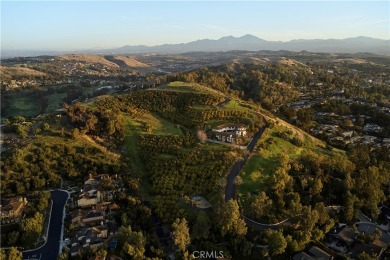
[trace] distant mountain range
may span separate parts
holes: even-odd
[[[174,53],[197,52],[210,52],[223,51],[240,50],[253,51],[268,50],[275,51],[279,50],[298,51],[320,52],[341,53],[347,53],[370,52],[380,54],[390,55],[390,40],[384,40],[360,36],[360,37],[341,39],[328,39],[324,40],[320,39],[308,40],[292,40],[287,42],[277,41],[268,41],[248,34],[241,37],[235,37],[231,36],[223,37],[217,40],[204,39],[182,44],[167,44],[155,46],[124,46],[116,49],[106,50],[104,51],[110,51],[114,54],[123,54],[140,53],[155,52]]]
[[[353,53],[366,52],[390,56],[390,40],[385,40],[361,36],[352,38],[340,39],[333,39],[293,40],[285,42],[279,41],[268,41],[249,34],[239,37],[227,36],[216,40],[204,39],[187,43],[175,44],[168,44],[153,46],[140,45],[136,46],[131,46],[127,45],[122,47],[111,49],[89,50],[75,51],[73,53],[113,54],[159,53],[175,53],[198,52],[212,52],[237,50],[256,51],[267,50],[276,51],[280,50],[295,51],[321,52],[334,53]],[[42,51],[9,51],[5,50],[1,53],[2,57],[19,56],[54,55],[63,54],[66,52]]]

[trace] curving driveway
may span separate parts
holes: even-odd
[[[231,199],[235,199],[235,187],[234,180],[237,175],[238,175],[245,164],[248,158],[247,156],[244,156],[244,160],[240,160],[235,163],[227,177],[227,183],[225,193],[225,202],[227,202]],[[257,131],[253,137],[253,138],[249,144],[248,143],[247,149],[250,153],[252,152],[258,140],[259,140],[263,133],[266,128],[266,125]]]
[[[60,250],[60,245],[62,238],[64,215],[64,207],[69,196],[66,191],[56,190],[51,192],[51,198],[53,202],[53,205],[50,218],[48,236],[45,244],[37,249],[29,250],[23,252],[23,259],[33,259],[52,260],[56,260]]]
[[[225,191],[225,202],[227,202],[231,199],[236,199],[236,190],[234,182],[235,177],[238,176],[241,170],[245,164],[248,158],[247,156],[244,156],[244,159],[237,161],[233,166],[230,172],[227,177],[227,183]],[[242,215],[247,225],[255,229],[260,230],[266,230],[270,229],[277,230],[283,226],[287,226],[292,224],[290,220],[295,217],[292,217],[284,220],[278,223],[274,224],[267,224],[259,223]],[[257,142],[261,137],[266,128],[267,122],[264,118],[266,124],[256,132],[253,138],[249,144],[248,143],[247,150],[252,153]]]

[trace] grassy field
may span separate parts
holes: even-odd
[[[244,194],[252,192],[267,191],[266,181],[280,165],[279,163],[278,156],[285,155],[291,160],[298,158],[304,150],[309,150],[315,153],[329,156],[337,154],[339,156],[343,155],[342,151],[335,149],[331,151],[323,148],[323,143],[319,141],[314,141],[309,138],[304,138],[302,146],[296,146],[291,142],[292,138],[296,137],[293,133],[289,132],[287,128],[283,126],[275,124],[274,126],[267,128],[258,143],[258,148],[250,158],[249,158],[240,175],[244,182],[238,188],[239,194]]]
[[[266,190],[266,185],[264,185],[265,182],[271,175],[276,169],[279,166],[277,162],[271,158],[264,157],[259,154],[254,154],[247,162],[243,170],[240,175],[244,182],[240,185],[238,190],[240,194],[244,194],[252,192],[258,192],[262,190]]]
[[[223,107],[223,108],[227,109],[242,110],[248,110],[248,109],[242,106],[237,102],[234,100],[230,100],[230,101],[224,104]]]
[[[147,134],[144,128],[144,124],[148,124],[151,126],[152,130],[150,134],[163,135],[177,135],[182,136],[181,130],[174,124],[154,114],[147,113],[140,118],[136,120],[128,116],[124,116],[124,119],[126,127],[126,135],[125,142],[126,148],[130,157],[134,160],[134,163],[138,170],[144,171],[138,155],[137,146],[137,139],[140,134]]]
[[[159,87],[159,89],[164,89],[168,90],[185,92],[204,93],[211,94],[224,95],[220,92],[207,87],[194,83],[189,83],[177,81],[176,82],[172,82],[166,85]]]
[[[228,151],[232,150],[232,148],[228,146],[214,143],[208,142],[202,145],[202,147],[203,149],[208,150],[224,151]]]
[[[154,114],[147,113],[140,118],[136,120],[128,116],[124,116],[125,126],[126,126],[125,141],[125,148],[128,154],[131,159],[132,170],[144,176],[142,179],[143,195],[144,199],[151,199],[150,195],[149,195],[152,187],[148,176],[144,169],[144,166],[139,155],[137,147],[138,145],[138,138],[140,134],[146,134],[144,125],[148,124],[153,128],[150,134],[163,135],[177,135],[182,136],[181,130],[174,124]],[[164,155],[163,153],[162,157],[171,158],[171,155]]]
[[[25,116],[24,117],[36,116],[42,113],[39,108],[38,103],[36,98],[30,90],[22,90],[18,93],[10,93],[4,94],[3,98],[7,101],[7,105],[5,109],[3,109],[2,114],[5,117]],[[43,113],[51,112],[61,107],[64,98],[68,94],[64,93],[55,92],[50,94],[44,94],[48,99],[48,106]],[[46,91],[50,88],[57,89],[65,88],[71,84],[60,84],[58,85],[48,85],[39,87],[39,90]],[[86,93],[91,94],[98,86],[93,86],[89,87],[84,87],[83,92],[85,95]]]
[[[40,111],[40,110],[37,103],[32,96],[19,96],[16,94],[9,94],[11,95],[6,95],[5,99],[6,98],[9,105],[8,105],[6,109],[2,111],[2,113],[5,117],[26,116],[26,117],[39,115]]]
[[[135,121],[129,117],[125,117],[126,132],[125,133],[125,147],[129,156],[132,160],[133,170],[143,172],[143,165],[139,157],[137,147],[137,140],[138,136],[141,131],[141,128],[142,124],[138,122]]]

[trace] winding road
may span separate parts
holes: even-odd
[[[231,199],[235,199],[235,187],[234,180],[237,175],[238,175],[245,164],[248,158],[247,156],[244,156],[244,159],[237,161],[232,168],[227,178],[227,183],[225,193],[225,202],[227,202]],[[247,149],[250,153],[252,152],[257,142],[260,138],[264,132],[265,128],[266,130],[266,125],[257,131],[253,137],[253,138],[249,144],[248,143]]]
[[[227,177],[227,183],[225,191],[225,203],[232,199],[236,199],[236,188],[234,182],[235,177],[238,176],[241,170],[244,166],[248,158],[249,157],[245,155],[243,159],[236,162],[231,169]],[[267,224],[259,223],[242,215],[247,225],[255,229],[260,230],[267,230],[269,229],[276,230],[283,226],[291,225],[290,220],[295,217],[292,217],[284,220],[278,223],[274,224]],[[258,140],[260,139],[265,130],[268,122],[264,118],[265,125],[256,132],[251,141],[247,146],[247,150],[252,153]]]
[[[63,225],[64,217],[64,208],[67,200],[69,196],[66,191],[56,190],[51,192],[51,198],[53,202],[49,225],[48,236],[45,244],[42,246],[36,249],[25,251],[23,253],[23,259],[33,259],[52,260],[56,260],[60,250],[60,245],[62,238]]]

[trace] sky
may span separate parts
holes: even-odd
[[[375,2],[371,1],[325,1],[252,1],[248,2],[238,1],[120,1],[6,1],[2,0],[1,5],[1,50],[77,50],[99,48],[112,48],[127,45],[151,45],[184,43],[201,39],[218,39],[225,36],[233,36],[238,37],[249,34],[268,40],[288,41],[294,39],[340,39],[363,36],[385,39],[390,39],[390,1]]]

